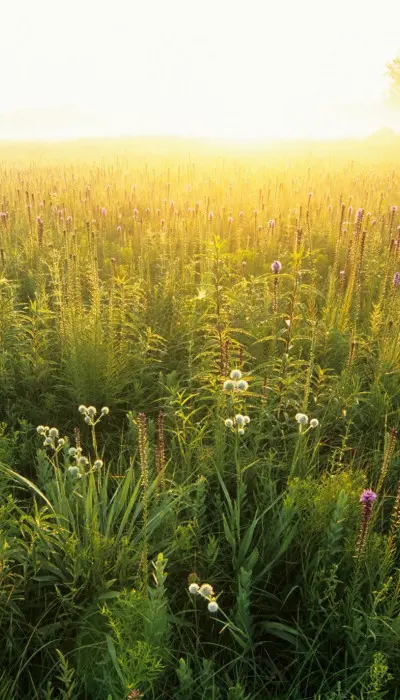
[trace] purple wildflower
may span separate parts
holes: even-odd
[[[399,287],[400,283],[400,272],[396,272],[393,277],[393,286],[396,290]]]
[[[377,498],[377,494],[370,489],[364,489],[360,497],[360,503],[367,504],[372,504],[375,500]]]
[[[391,207],[391,211],[393,214],[397,213],[398,209],[399,208],[395,205],[392,205]]]
[[[364,489],[360,497],[360,502],[362,505],[362,516],[356,550],[356,558],[360,557],[364,549],[372,512],[373,504],[378,495],[370,489]]]
[[[281,270],[282,269],[282,265],[279,260],[275,260],[271,265],[271,269],[274,274],[278,274]]]

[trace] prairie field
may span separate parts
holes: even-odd
[[[400,139],[328,143],[289,143],[266,147],[150,139],[2,145],[0,149],[0,635],[0,700],[325,700],[394,700],[400,697],[400,455],[397,442],[400,402]]]

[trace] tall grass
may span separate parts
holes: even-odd
[[[6,148],[0,171],[0,533],[0,699],[128,700],[137,697],[230,700],[378,700],[397,697],[400,672],[398,411],[400,406],[398,313],[400,288],[400,180],[396,170],[400,144],[385,152],[370,143],[315,146],[314,153],[285,149],[281,153],[217,152],[191,145],[190,158],[180,144],[155,144],[111,143]]]

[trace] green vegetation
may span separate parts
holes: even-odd
[[[375,143],[316,146],[312,156],[303,147],[262,153],[201,151],[199,144],[187,155],[183,144],[148,151],[134,143],[98,146],[6,147],[7,160],[0,165],[0,680],[0,700],[132,700],[137,697],[182,700],[374,700],[399,698],[400,660],[400,456],[397,446],[400,400],[400,213],[399,144],[379,149]]]

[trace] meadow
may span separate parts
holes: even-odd
[[[226,700],[376,700],[400,698],[400,456],[397,439],[400,402],[400,173],[400,139],[392,143],[282,144],[265,150],[160,140],[1,145],[0,160],[0,700]]]

